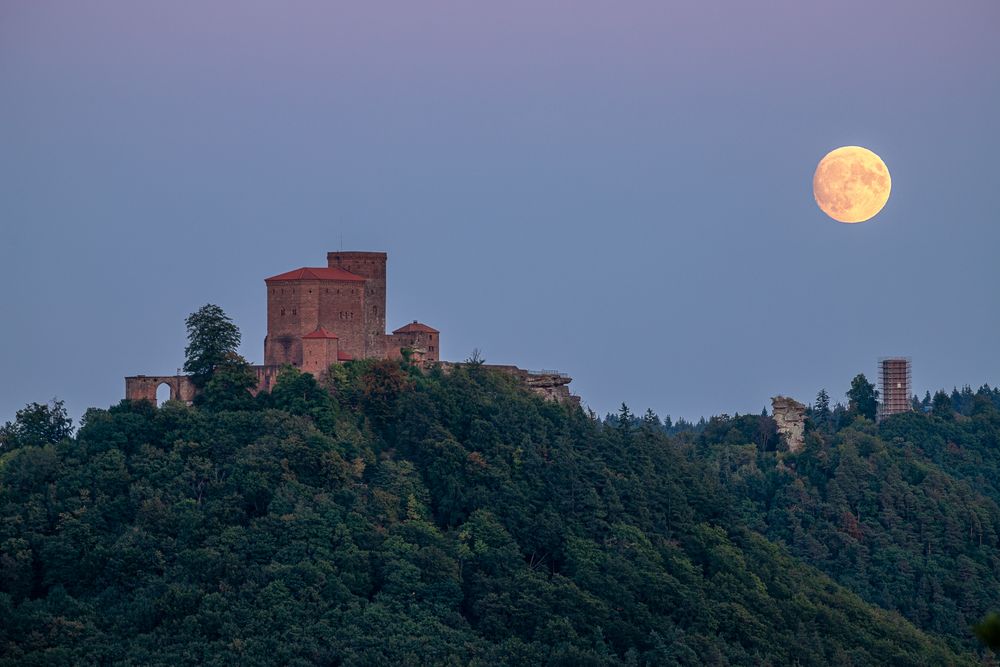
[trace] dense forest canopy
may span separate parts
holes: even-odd
[[[581,665],[755,665],[978,664],[986,658],[969,627],[1000,604],[1000,418],[996,390],[983,390],[877,423],[864,416],[870,405],[830,406],[828,395],[812,406],[804,451],[788,453],[766,415],[721,416],[679,429],[650,412],[598,420],[577,408],[539,400],[510,379],[470,362],[446,374],[394,362],[358,361],[334,367],[326,383],[288,368],[271,393],[253,397],[240,360],[221,361],[196,405],[132,403],[87,412],[74,435],[59,404],[27,407],[0,434],[0,664]]]

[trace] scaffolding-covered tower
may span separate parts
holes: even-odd
[[[879,379],[881,390],[881,401],[879,405],[878,416],[879,420],[889,416],[911,410],[911,366],[910,359],[906,357],[888,357],[879,359]]]

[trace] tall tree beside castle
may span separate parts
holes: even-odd
[[[186,324],[189,342],[185,350],[186,359],[183,370],[190,375],[192,380],[197,387],[202,388],[207,384],[216,368],[237,354],[237,349],[241,341],[241,335],[239,329],[219,306],[212,304],[207,304],[186,318]]]
[[[878,392],[874,385],[868,381],[864,374],[859,374],[852,380],[850,389],[846,395],[849,400],[849,409],[854,413],[875,421],[878,408]]]

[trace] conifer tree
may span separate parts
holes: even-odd
[[[206,385],[217,367],[224,364],[236,354],[241,338],[239,329],[219,306],[212,304],[207,304],[185,319],[189,341],[185,351],[186,360],[183,368],[185,372],[190,374],[192,380],[197,387],[202,388]]]
[[[865,417],[871,420],[876,419],[877,409],[877,404],[879,393],[873,384],[869,382],[864,374],[859,374],[851,381],[851,388],[846,394],[849,400],[849,410],[854,413]]]
[[[620,408],[618,416],[618,428],[625,440],[628,440],[631,434],[632,421],[634,417],[627,405],[623,402]]]
[[[953,407],[953,401],[951,397],[943,391],[937,391],[932,399],[931,410],[933,415],[944,418],[951,418]]]
[[[830,407],[830,400],[828,392],[823,387],[817,395],[813,410],[814,419],[816,423],[825,426],[829,424],[832,414]]]

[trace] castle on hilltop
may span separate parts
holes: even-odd
[[[267,332],[264,342],[264,363],[253,367],[258,377],[257,391],[270,391],[281,369],[288,365],[319,376],[334,364],[361,358],[402,359],[405,351],[411,361],[421,365],[439,364],[440,358],[440,331],[416,320],[386,334],[386,252],[327,252],[327,267],[304,267],[266,278],[267,302]],[[158,387],[168,384],[172,400],[192,401],[196,390],[189,377],[179,373],[173,376],[151,376],[141,375],[126,377],[126,399],[155,401]],[[552,399],[578,401],[568,391],[569,377],[552,371],[532,372],[509,366],[492,366],[498,370],[516,376],[535,392]]]
[[[362,358],[401,358],[403,349],[409,349],[415,361],[439,361],[439,330],[415,321],[386,335],[386,252],[330,252],[327,256],[328,267],[316,268],[304,267],[265,279],[267,290],[267,333],[264,344],[264,367],[280,367],[289,364],[308,372],[323,372],[333,363]]]

